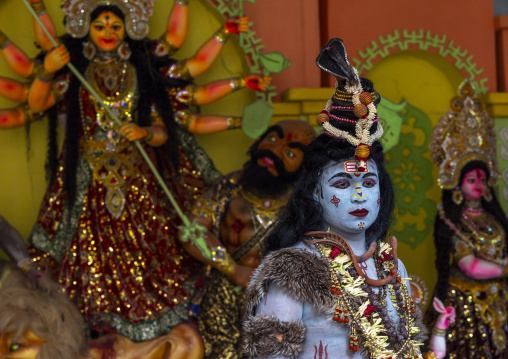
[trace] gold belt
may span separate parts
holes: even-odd
[[[98,141],[89,139],[87,140],[82,140],[81,143],[81,147],[85,149],[89,149],[103,151],[107,151],[107,147],[106,146],[112,142],[108,140],[102,141]],[[122,151],[131,145],[131,141],[124,141],[126,142],[121,142],[115,143],[116,148],[114,152],[118,152]]]
[[[473,293],[480,292],[486,292],[491,293],[493,286],[497,287],[497,292],[500,292],[504,290],[504,282],[500,281],[486,282],[469,282],[456,277],[450,277],[449,280],[450,285],[454,286],[462,291],[469,291]]]

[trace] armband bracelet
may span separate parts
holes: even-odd
[[[41,81],[46,83],[51,81],[53,78],[55,74],[46,70],[45,70],[44,66],[41,66],[38,72],[36,77]]]
[[[143,139],[146,143],[147,142],[151,141],[153,138],[153,129],[151,128],[146,128],[147,132],[146,138],[145,136]]]
[[[224,247],[219,246],[211,249],[211,258],[213,262],[217,263],[217,269],[221,272],[229,276],[233,270],[233,269],[236,264],[230,255]]]
[[[37,113],[31,110],[28,104],[25,103],[18,106],[23,116],[25,123],[32,123],[41,119],[44,118],[44,112],[39,112]]]
[[[436,327],[434,327],[432,331],[432,335],[433,334],[437,336],[445,336],[446,334],[446,330],[444,329],[440,329]]]
[[[189,2],[189,0],[175,0],[175,4],[177,4],[183,6],[188,6]]]
[[[214,34],[214,38],[219,42],[222,44],[224,44],[227,40],[230,37],[231,33],[227,31],[225,27],[223,26]]]
[[[2,50],[6,48],[10,43],[10,41],[8,37],[2,32],[0,30],[0,50]]]
[[[228,130],[232,129],[236,129],[241,128],[242,124],[242,118],[240,117],[227,117],[227,128]]]
[[[46,11],[46,9],[43,2],[41,1],[37,1],[39,2],[30,2],[30,5],[32,8],[37,14],[38,15],[40,15]]]
[[[246,83],[244,78],[242,77],[236,77],[234,78],[230,78],[230,87],[233,92],[235,91],[246,87]]]

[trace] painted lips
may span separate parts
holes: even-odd
[[[365,209],[359,209],[348,213],[351,215],[358,217],[364,217],[368,215],[369,211]]]

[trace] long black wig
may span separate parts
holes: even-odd
[[[452,238],[455,232],[440,218],[439,213],[436,216],[434,226],[434,239],[436,251],[436,259],[435,263],[438,274],[438,278],[435,289],[435,296],[444,301],[446,297],[449,284],[449,280],[452,243]],[[459,227],[463,203],[457,205],[452,200],[452,196],[453,190],[444,189],[442,192],[442,204],[444,213],[447,219]],[[486,201],[482,196],[481,201],[483,209],[493,216],[494,216],[503,229],[505,233],[508,233],[508,221],[503,210],[500,205],[493,188],[489,187],[492,197],[492,201]],[[481,161],[475,160],[468,163],[462,167],[458,183],[460,188],[465,174],[475,169],[483,169],[489,179],[489,171],[487,165]],[[505,242],[505,246],[502,253],[507,254],[507,246]]]
[[[166,127],[168,138],[165,145],[166,153],[162,154],[156,148],[156,156],[166,155],[177,172],[179,165],[179,144],[176,125],[167,92],[168,88],[184,86],[187,82],[165,78],[158,70],[175,62],[171,59],[156,57],[153,52],[154,41],[148,39],[138,40],[130,39],[126,33],[125,40],[128,44],[131,51],[131,55],[128,61],[135,67],[140,97],[138,101],[136,121],[139,126],[150,126],[150,116],[151,104],[154,104]],[[80,109],[79,100],[81,85],[77,77],[71,76],[65,104],[67,119],[65,129],[65,140],[63,149],[64,163],[64,188],[67,193],[67,206],[72,207],[76,196],[76,179],[79,154]],[[57,115],[56,106],[48,110],[49,123],[48,128],[48,152],[46,164],[46,171],[50,187],[54,180],[58,165],[57,152]],[[72,63],[83,76],[89,64],[89,60],[83,56],[83,44],[88,38],[76,39],[66,34],[60,39],[70,53]],[[95,20],[103,11],[110,11],[125,21],[124,13],[118,7],[111,5],[104,5],[96,8],[91,15],[91,21]],[[69,69],[65,68],[58,72],[56,76],[66,73]]]

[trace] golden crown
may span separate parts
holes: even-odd
[[[498,178],[498,174],[495,157],[495,134],[493,122],[486,111],[484,102],[477,94],[469,79],[463,81],[459,88],[459,95],[452,99],[450,105],[451,109],[440,119],[431,137],[430,149],[432,158],[437,166],[439,166],[438,185],[445,189],[452,189],[458,186],[458,182],[461,170],[467,163],[477,160],[485,163],[490,171],[489,185],[494,185]]]
[[[67,16],[66,29],[71,36],[78,38],[82,38],[88,34],[90,23],[90,16],[94,9],[101,5],[116,6],[125,14],[125,25],[128,36],[135,40],[140,40],[147,36],[149,31],[148,21],[153,13],[154,0],[63,0],[63,13]]]

